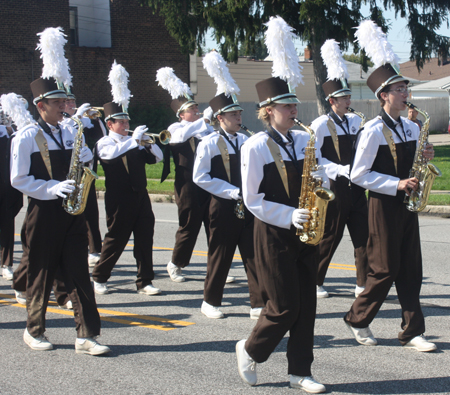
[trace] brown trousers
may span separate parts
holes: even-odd
[[[383,303],[393,283],[395,284],[402,311],[401,331],[398,335],[401,344],[404,345],[414,337],[424,333],[425,329],[424,317],[421,309],[419,297],[422,280],[422,262],[418,219],[418,215],[407,210],[405,205],[396,197],[384,195],[377,195],[377,199],[372,196],[369,200],[369,240],[367,248],[370,271],[367,278],[365,291],[356,299],[344,320],[354,327],[359,328],[367,327],[375,317]]]
[[[94,281],[104,283],[110,278],[112,270],[119,259],[130,239],[133,232],[134,240],[133,254],[137,265],[137,274],[136,285],[138,290],[152,283],[154,277],[153,264],[153,240],[155,220],[147,190],[138,192],[134,192],[123,194],[106,192],[105,197],[105,205],[108,231],[105,236],[100,259],[94,268],[92,274]]]
[[[179,167],[177,170],[177,174],[174,187],[175,193],[175,198],[178,209],[179,227],[176,233],[175,240],[175,244],[172,256],[172,263],[181,268],[186,267],[189,263],[203,222],[207,236],[207,241],[209,238],[209,206],[210,198],[208,193],[196,185],[192,180],[192,173],[185,168]]]
[[[266,361],[289,330],[290,334],[287,346],[288,373],[300,376],[310,376],[313,359],[314,329],[316,309],[316,293],[317,259],[316,247],[308,246],[300,242],[293,227],[289,230],[267,224],[255,218],[255,254],[258,282],[261,288],[265,306],[256,325],[246,343],[246,350],[253,360],[259,363]]]
[[[326,218],[324,236],[318,246],[319,261],[317,285],[322,286],[330,263],[333,256],[342,239],[346,224],[347,225],[354,249],[356,273],[356,284],[361,287],[365,286],[368,269],[368,262],[366,249],[368,237],[368,211],[366,195],[362,192],[354,203],[352,197],[352,192],[345,177],[338,177],[336,182],[332,182],[332,189],[335,194],[335,199],[329,203]]]
[[[89,253],[100,253],[102,248],[102,240],[99,225],[99,214],[98,205],[95,187],[95,183],[92,183],[91,188],[89,193],[85,210],[84,214],[86,219],[86,223],[88,231],[89,245]]]
[[[253,216],[245,209],[245,219],[238,219],[234,213],[235,200],[231,200],[219,198],[212,196],[211,199],[209,226],[210,224],[210,232],[207,265],[207,270],[204,287],[204,300],[213,306],[221,306],[226,279],[237,247],[238,245],[239,249],[247,276],[250,299],[251,308],[263,307],[264,303],[258,283],[255,264],[253,241],[253,231],[254,223]]]
[[[6,266],[12,267],[13,263],[14,246],[15,230],[15,219],[8,216],[0,216],[0,235],[1,257],[1,265]]]
[[[28,332],[34,337],[41,335],[45,332],[45,316],[52,285],[57,271],[59,269],[67,291],[73,304],[75,322],[78,337],[93,337],[100,334],[100,320],[90,279],[87,258],[87,249],[88,241],[84,215],[73,216],[66,213],[61,205],[61,200],[42,201],[30,198],[23,230],[23,260],[28,260],[27,267],[27,283],[26,287],[28,320],[27,325]]]

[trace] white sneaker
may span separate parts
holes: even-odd
[[[253,386],[257,383],[256,364],[248,354],[245,349],[245,345],[246,339],[243,339],[236,344],[236,351],[238,368],[239,374],[243,381],[252,386]]]
[[[357,298],[365,289],[365,287],[360,287],[357,285],[356,285],[354,293],[355,293],[355,297]]]
[[[437,348],[435,344],[431,342],[427,341],[423,335],[419,335],[421,336],[416,336],[403,346],[405,348],[409,348],[414,349],[421,352],[428,352],[437,350]]]
[[[100,254],[98,253],[90,253],[88,256],[88,263],[90,267],[94,267],[95,266],[98,261],[99,263],[100,258]]]
[[[324,286],[317,286],[317,298],[328,298],[329,296],[328,292],[322,287]]]
[[[233,276],[227,276],[226,281],[227,284],[232,283],[234,283],[236,280],[237,279]]]
[[[73,305],[71,300],[68,301],[68,302],[63,305],[59,305],[59,307],[65,309],[69,310],[73,310]]]
[[[52,350],[53,346],[44,335],[33,337],[29,334],[28,330],[26,329],[24,333],[23,338],[24,342],[32,349],[34,350],[43,351]]]
[[[94,292],[98,294],[105,295],[103,294],[108,294],[109,292],[106,281],[105,283],[99,283],[94,281]]]
[[[100,344],[93,338],[89,338],[83,339],[77,338],[75,345],[75,350],[77,354],[87,354],[96,356],[106,354],[111,351],[109,347]]]
[[[250,318],[254,320],[260,319],[259,318],[259,317],[263,308],[264,307],[260,307],[256,308],[251,308],[250,311]]]
[[[179,283],[179,282],[183,282],[185,281],[185,277],[180,273],[182,273],[182,269],[177,266],[170,261],[167,265],[167,270],[170,277],[172,281]]]
[[[20,304],[22,305],[26,305],[26,293],[24,292],[20,292],[15,290],[14,292],[15,292],[16,301]]]
[[[203,300],[201,307],[201,312],[206,316],[209,318],[219,319],[224,317],[224,315],[220,310],[219,308],[211,305],[204,301]]]
[[[369,327],[363,328],[356,328],[352,327],[349,323],[345,322],[345,323],[355,338],[357,342],[363,345],[369,346],[373,346],[377,345],[377,341],[371,331]]]
[[[290,375],[290,388],[298,388],[310,393],[322,393],[326,391],[326,387],[322,384],[318,383],[312,376],[300,376]]]
[[[160,289],[155,287],[151,284],[150,284],[144,287],[136,291],[140,294],[151,295],[156,295],[161,294],[161,290]]]
[[[2,269],[2,277],[7,280],[10,281],[13,279],[13,273],[12,268],[8,266],[4,266]]]

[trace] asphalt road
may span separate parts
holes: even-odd
[[[0,365],[0,394],[46,394],[50,393],[103,394],[292,394],[302,392],[289,388],[285,353],[287,336],[266,363],[257,366],[258,385],[252,388],[243,383],[238,374],[234,349],[237,341],[249,335],[256,321],[249,320],[249,305],[246,280],[242,264],[237,256],[230,273],[237,277],[237,281],[226,286],[223,307],[226,318],[221,320],[208,319],[200,313],[206,258],[206,242],[204,234],[200,236],[190,266],[184,270],[188,281],[179,284],[171,282],[165,268],[170,259],[177,223],[177,213],[175,204],[153,204],[156,219],[154,254],[156,277],[154,285],[162,289],[162,296],[146,296],[137,294],[135,288],[135,266],[132,254],[133,238],[122,256],[109,282],[112,294],[96,296],[103,322],[100,342],[112,348],[110,356],[96,357],[74,354],[75,333],[73,319],[68,312],[51,305],[47,315],[47,336],[55,346],[54,351],[40,352],[29,349],[22,340],[26,317],[25,309],[14,303],[10,283],[0,278]],[[346,234],[333,260],[325,285],[331,294],[331,298],[319,300],[316,324],[314,377],[326,385],[329,393],[342,394],[450,394],[449,368],[450,364],[450,271],[448,259],[450,255],[450,219],[422,215],[420,219],[424,268],[424,278],[422,290],[423,311],[426,317],[426,336],[437,344],[439,352],[423,353],[401,348],[396,338],[402,321],[394,287],[371,327],[380,344],[375,347],[358,346],[341,319],[352,303],[355,279],[350,238]],[[103,235],[105,230],[103,201],[99,200]],[[15,262],[20,260],[21,246],[17,236]],[[23,220],[23,209],[16,222],[18,231]]]

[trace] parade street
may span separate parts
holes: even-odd
[[[108,283],[110,294],[96,296],[99,311],[102,318],[102,334],[99,341],[113,350],[104,358],[75,354],[74,346],[76,335],[72,312],[60,308],[54,303],[48,307],[46,335],[56,348],[51,351],[33,351],[22,340],[26,322],[26,308],[16,303],[10,281],[0,278],[0,361],[2,368],[0,375],[0,395],[65,393],[70,394],[202,394],[294,394],[302,391],[289,388],[285,351],[288,337],[282,341],[267,362],[257,365],[258,383],[253,388],[243,383],[238,373],[235,352],[236,342],[249,336],[256,321],[249,319],[250,307],[245,273],[238,250],[230,273],[237,281],[226,285],[222,310],[226,318],[217,320],[207,318],[200,312],[205,272],[207,245],[204,233],[200,234],[190,266],[183,270],[187,282],[173,283],[165,268],[171,257],[177,225],[177,205],[169,203],[154,203],[153,208],[156,218],[153,254],[156,275],[153,285],[163,290],[161,295],[147,296],[136,293],[135,280],[136,268],[133,256],[133,237],[116,266]],[[433,216],[420,216],[420,226],[424,272],[421,297],[426,323],[426,337],[437,345],[438,352],[424,353],[402,348],[397,339],[401,321],[399,305],[394,287],[371,326],[378,343],[377,347],[359,346],[344,323],[343,318],[354,300],[355,276],[352,246],[347,232],[334,257],[324,285],[332,297],[318,300],[315,336],[315,360],[312,367],[313,376],[327,387],[327,394],[450,394],[449,368],[450,364],[450,219]],[[23,208],[16,220],[16,238],[14,270],[19,262],[22,251],[19,235],[25,212]],[[100,220],[102,235],[106,232],[104,201],[99,199]]]

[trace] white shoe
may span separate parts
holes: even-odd
[[[100,344],[93,338],[89,338],[83,339],[77,338],[75,345],[75,350],[77,354],[87,354],[96,356],[106,354],[111,351],[109,347]]]
[[[101,295],[108,294],[109,292],[106,281],[105,283],[99,283],[94,281],[94,292]]]
[[[257,383],[256,364],[248,354],[245,349],[245,345],[246,339],[243,339],[236,344],[236,351],[238,367],[239,374],[243,381],[252,386],[253,386]]]
[[[357,298],[365,289],[365,287],[360,287],[357,285],[356,285],[354,293],[355,293],[355,297]]]
[[[29,334],[28,330],[26,329],[24,333],[23,338],[24,342],[32,349],[34,350],[43,351],[52,350],[53,346],[44,335],[33,337]]]
[[[251,308],[250,311],[250,318],[254,320],[260,319],[259,318],[259,317],[263,308],[264,307],[260,307],[256,308]]]
[[[377,345],[377,341],[371,331],[369,327],[363,328],[356,328],[352,327],[349,323],[345,322],[345,323],[355,338],[357,342],[363,345],[369,346],[373,346]]]
[[[427,341],[423,335],[419,335],[421,336],[416,336],[403,346],[405,348],[409,348],[414,349],[421,352],[428,352],[437,350],[437,348],[435,344],[431,342]]]
[[[226,281],[227,284],[232,283],[234,283],[236,280],[237,279],[233,276],[227,276]]]
[[[290,375],[290,388],[298,388],[310,393],[322,393],[326,391],[326,387],[322,384],[318,383],[312,376],[300,376]]]
[[[13,272],[11,267],[7,266],[6,266],[2,268],[2,277],[7,280],[10,281],[13,279]]]
[[[20,292],[15,290],[14,292],[15,292],[16,301],[20,304],[22,305],[26,305],[26,293],[24,292]]]
[[[140,294],[151,295],[156,295],[161,294],[161,290],[160,289],[155,287],[151,284],[150,284],[144,287],[136,291]]]
[[[100,254],[98,253],[90,253],[88,256],[88,263],[90,267],[94,267],[95,266],[98,261],[99,263],[100,258]]]
[[[180,273],[182,273],[182,269],[177,266],[170,261],[167,265],[167,270],[172,281],[179,283],[179,282],[183,282],[185,281],[185,277]]]
[[[324,286],[317,286],[317,291],[316,289],[317,294],[317,298],[328,298],[329,296],[328,292],[322,287]]]
[[[68,301],[68,302],[63,305],[59,305],[59,307],[65,309],[69,310],[73,310],[73,305],[71,300]]]
[[[201,307],[201,312],[206,316],[209,318],[219,319],[224,317],[224,315],[220,310],[219,308],[211,305],[204,301],[203,300]]]

